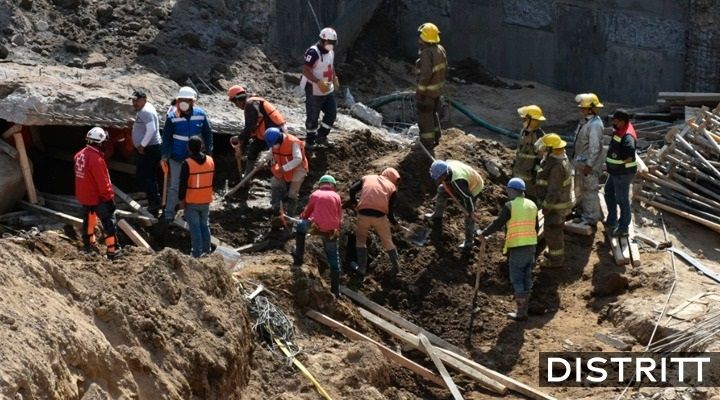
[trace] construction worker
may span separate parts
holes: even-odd
[[[441,132],[439,117],[440,105],[440,98],[447,74],[447,60],[446,51],[440,43],[440,31],[436,25],[428,22],[423,24],[418,28],[419,38],[419,57],[416,61],[416,73],[418,77],[418,82],[415,94],[417,113],[417,118],[421,143],[430,151],[439,143]]]
[[[526,197],[532,199],[536,198],[535,177],[542,157],[536,151],[534,146],[537,140],[543,136],[544,132],[540,127],[541,123],[546,120],[540,107],[536,105],[527,105],[517,109],[519,115],[523,120],[523,125],[518,140],[515,160],[512,169],[512,176],[522,178],[526,185]]]
[[[211,125],[206,113],[202,108],[195,106],[197,94],[191,87],[181,87],[177,94],[175,110],[168,113],[166,122],[163,131],[161,153],[162,151],[162,165],[164,172],[169,170],[169,187],[167,195],[167,202],[163,217],[165,222],[171,222],[175,219],[176,206],[178,206],[181,165],[188,157],[188,142],[192,136],[201,135],[207,154],[212,153],[213,145],[213,139]]]
[[[400,268],[398,252],[392,240],[391,226],[398,226],[394,213],[398,183],[400,178],[399,172],[394,168],[387,168],[379,175],[374,174],[365,176],[350,186],[350,199],[353,204],[357,204],[356,209],[358,213],[356,232],[357,263],[352,266],[360,275],[365,275],[367,268],[367,241],[369,229],[373,229],[380,237],[383,247],[390,259],[392,266],[392,273],[397,274]],[[360,199],[358,204],[356,198],[360,192]]]
[[[303,265],[305,242],[305,238],[308,233],[321,236],[328,263],[330,265],[331,291],[335,296],[339,298],[340,268],[339,264],[338,241],[342,217],[342,207],[340,197],[336,191],[337,182],[332,175],[324,175],[318,180],[319,188],[312,193],[305,208],[300,215],[300,221],[296,226],[296,242],[293,254],[293,265],[297,267]]]
[[[543,211],[544,219],[544,235],[548,248],[547,257],[540,262],[542,267],[562,267],[564,262],[564,225],[566,218],[572,210],[572,182],[573,178],[571,165],[565,150],[567,144],[558,134],[552,133],[539,139],[545,147],[550,149],[550,153],[541,162],[536,181],[538,201]]]
[[[132,142],[137,152],[136,159],[136,178],[145,192],[148,203],[148,211],[158,217],[161,204],[157,181],[157,174],[161,158],[160,144],[161,140],[158,115],[154,106],[148,102],[146,93],[141,90],[136,90],[131,94],[132,106],[136,111],[136,115],[132,130]]]
[[[189,227],[191,242],[191,255],[196,258],[210,253],[210,241],[211,235],[209,227],[209,206],[213,199],[213,182],[215,167],[213,158],[203,153],[203,140],[198,136],[192,136],[187,144],[189,156],[182,164],[181,168],[179,194],[180,205],[185,211],[184,215]]]
[[[475,201],[484,187],[484,182],[480,174],[470,166],[457,160],[435,160],[430,166],[430,177],[438,184],[436,205],[433,213],[425,214],[426,218],[433,220],[435,227],[441,227],[448,197],[453,198],[459,202],[465,210],[465,240],[459,247],[465,251],[470,251],[473,245],[475,230]]]
[[[628,236],[628,231],[632,216],[630,193],[630,186],[637,171],[636,150],[637,135],[633,126],[630,122],[628,113],[623,110],[617,110],[613,115],[611,120],[614,131],[607,153],[606,164],[609,176],[604,188],[604,196],[608,210],[608,214],[604,224],[607,233],[615,237]],[[617,213],[618,205],[620,209],[620,217],[618,222]]]
[[[270,102],[259,96],[249,96],[243,86],[235,85],[228,90],[228,100],[236,106],[244,111],[244,118],[245,126],[240,134],[231,138],[230,142],[239,166],[243,157],[248,157],[243,171],[238,171],[243,175],[247,175],[255,166],[259,154],[267,148],[264,142],[264,134],[267,128],[275,127],[285,132],[285,119],[282,115]],[[249,191],[249,184],[240,189],[240,198],[245,202]]]
[[[602,141],[604,126],[601,118],[598,114],[603,105],[595,93],[584,93],[576,96],[575,100],[578,104],[582,117],[576,129],[574,147],[574,154],[573,163],[575,171],[575,194],[580,213],[580,217],[576,219],[577,223],[595,227],[598,221],[603,217],[599,201],[599,178],[602,172],[603,161],[602,156]]]
[[[295,216],[300,188],[309,169],[303,142],[293,135],[281,132],[279,128],[268,128],[265,133],[264,139],[273,156],[271,171],[273,175],[271,186],[271,207],[275,215],[282,215],[283,211],[286,215]]]
[[[86,146],[74,155],[75,193],[76,198],[83,207],[83,228],[82,235],[84,252],[99,251],[94,232],[99,217],[105,234],[106,254],[107,258],[112,260],[118,257],[120,253],[120,248],[117,242],[116,231],[116,220],[114,214],[116,207],[114,199],[114,192],[105,160],[103,156],[104,147],[108,138],[108,133],[100,127],[94,127],[86,135]]]
[[[328,140],[328,136],[336,118],[336,100],[333,92],[339,89],[339,81],[334,68],[334,47],[337,42],[337,33],[333,28],[327,27],[320,31],[318,42],[307,49],[304,55],[304,65],[300,84],[305,93],[306,117],[306,136],[305,147],[311,151],[317,144],[330,148],[334,148],[334,143]],[[323,118],[318,128],[318,121],[322,111]]]
[[[537,208],[534,202],[524,197],[526,186],[521,178],[513,178],[508,181],[506,189],[509,200],[503,207],[497,218],[486,228],[481,233],[481,241],[505,226],[506,230],[503,254],[507,254],[510,280],[513,287],[517,310],[507,314],[510,318],[520,321],[528,320],[528,312],[529,296],[532,285],[532,269],[534,265],[537,240],[536,226],[537,222]]]

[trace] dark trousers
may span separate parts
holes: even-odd
[[[144,154],[137,154],[136,161],[136,178],[139,185],[146,194],[148,202],[148,209],[152,212],[160,209],[160,197],[158,188],[157,175],[161,157],[160,145],[151,145],[144,148]]]
[[[606,181],[604,193],[606,203],[608,210],[608,214],[606,220],[606,225],[611,226],[617,225],[620,230],[627,232],[631,222],[632,214],[630,195],[630,187],[635,176],[634,172],[633,174],[629,174],[609,175],[608,180]],[[620,210],[620,216],[618,221],[618,207]]]
[[[416,100],[417,116],[418,127],[420,131],[420,139],[424,146],[429,149],[435,147],[439,142],[441,134],[441,129],[439,117],[440,105],[440,97],[435,97],[423,96]]]
[[[312,95],[312,85],[308,84],[305,89],[306,101],[305,99],[306,111],[306,124],[307,136],[306,141],[312,144],[315,139],[315,135],[321,138],[327,137],[336,119],[337,108],[335,96],[334,92],[327,95],[319,96]],[[323,114],[322,122],[319,127],[320,112],[324,113]]]
[[[94,231],[99,217],[105,234],[105,242],[108,254],[114,254],[117,250],[116,227],[116,219],[114,213],[114,207],[109,203],[101,203],[97,205],[92,206],[88,205],[83,205],[83,229],[82,233],[83,243],[85,247],[95,246],[96,242]]]
[[[257,160],[261,152],[267,149],[267,147],[264,141],[259,139],[251,138],[248,143],[245,150],[247,158],[245,167],[244,172],[244,176],[246,176],[255,168]],[[241,200],[247,200],[251,184],[249,183],[242,188],[238,191],[238,195]]]

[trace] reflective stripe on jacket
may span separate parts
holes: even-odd
[[[633,174],[637,171],[637,164],[635,151],[637,135],[632,124],[628,122],[626,128],[622,130],[616,130],[613,134],[612,139],[609,145],[606,160],[607,172],[612,175]]]
[[[418,76],[417,94],[432,97],[439,97],[442,89],[445,83],[447,72],[447,58],[445,49],[439,44],[428,44],[424,43],[419,51],[419,57],[416,62],[416,72]]]
[[[537,244],[537,234],[536,230],[537,208],[535,203],[530,200],[520,196],[511,201],[511,216],[507,223],[505,243],[502,253],[506,253],[508,248],[512,248]]]
[[[212,202],[213,197],[213,193],[214,161],[211,156],[206,156],[205,162],[201,164],[191,158],[186,159],[189,171],[185,200],[187,204],[208,204]]]
[[[256,138],[259,140],[263,140],[266,129],[273,127],[280,127],[286,123],[285,119],[275,106],[270,103],[262,97],[256,96],[247,99],[246,107],[253,107],[257,112],[257,124],[251,132],[250,137]]]
[[[359,203],[357,207],[358,210],[368,209],[377,210],[387,215],[389,211],[389,200],[392,195],[397,190],[395,185],[388,179],[383,176],[377,175],[367,175],[362,178],[362,190],[361,190]]]
[[[202,137],[205,148],[208,154],[212,152],[213,148],[213,138],[210,123],[204,110],[199,107],[192,107],[190,115],[182,116],[178,115],[179,111],[177,110],[168,114],[163,131],[163,135],[161,148],[163,157],[171,157],[180,163],[190,155],[187,147],[190,137],[198,135]]]
[[[293,177],[294,171],[301,167],[308,171],[308,161],[305,152],[303,141],[292,135],[288,134],[284,134],[283,141],[278,148],[273,147],[272,149],[273,157],[275,162],[272,167],[271,171],[276,178],[282,179],[286,182],[291,182]],[[293,152],[292,150],[293,144],[298,144],[302,152],[302,162],[296,167],[289,171],[284,171],[281,167],[293,159]]]
[[[542,158],[535,152],[535,142],[540,138],[544,136],[544,132],[540,129],[532,131],[523,130],[518,139],[516,155],[512,169],[513,177],[518,177],[524,180],[527,186],[534,184],[536,172]]]
[[[573,206],[572,199],[572,187],[573,179],[571,166],[567,156],[564,152],[562,155],[549,154],[543,161],[540,166],[537,176],[538,199],[540,199],[542,208],[546,213],[553,212],[559,212],[566,215]]]
[[[473,197],[476,197],[482,190],[484,186],[484,182],[480,174],[470,166],[462,162],[455,160],[447,160],[447,163],[452,173],[452,177],[451,181],[462,179],[467,181],[469,189]]]

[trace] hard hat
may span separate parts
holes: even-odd
[[[566,148],[567,142],[562,139],[558,134],[554,133],[550,133],[542,137],[543,144],[547,147],[554,149]]]
[[[447,173],[449,168],[446,162],[441,160],[436,160],[431,164],[430,171],[430,175],[433,180],[437,180],[441,178],[445,174]]]
[[[508,188],[514,189],[520,191],[525,191],[526,190],[526,186],[524,181],[520,178],[514,177],[515,178],[511,178],[508,182],[507,187]]]
[[[328,183],[329,183],[335,186],[337,185],[336,179],[333,176],[329,175],[324,175],[318,180],[319,184]]]
[[[264,139],[268,148],[270,148],[276,144],[279,140],[282,134],[279,128],[275,127],[270,127],[272,128],[268,128],[265,132]]]
[[[524,106],[517,109],[518,113],[521,118],[528,118],[540,121],[545,121],[546,119],[543,114],[542,110],[539,106],[535,105],[527,105],[529,106]]]
[[[418,27],[418,31],[420,35],[420,39],[424,42],[429,43],[440,43],[440,35],[439,37],[440,32],[438,28],[435,24],[429,22],[423,24]]]
[[[234,85],[229,89],[227,93],[229,102],[230,101],[232,101],[236,99],[236,97],[243,97],[247,95],[246,91],[242,86],[238,85]]]
[[[600,101],[597,95],[593,93],[583,93],[579,94],[575,97],[575,101],[578,103],[578,107],[583,108],[600,108],[605,107]]]
[[[319,38],[323,40],[333,41],[337,41],[337,35],[336,31],[332,28],[331,27],[327,27],[325,28],[324,28],[320,31]]]
[[[185,86],[180,88],[176,96],[177,99],[191,99],[195,100],[197,98],[197,94],[195,90],[189,87]]]
[[[389,180],[394,184],[398,184],[397,183],[400,178],[400,175],[398,171],[394,168],[390,167],[382,171],[381,175]]]
[[[108,137],[107,132],[103,128],[97,127],[93,127],[86,135],[86,140],[89,142],[100,144],[106,141]]]

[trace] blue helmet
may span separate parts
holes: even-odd
[[[507,184],[507,187],[513,189],[524,192],[526,190],[526,186],[524,181],[520,178],[515,177],[510,179]]]
[[[281,130],[276,127],[270,127],[272,128],[268,128],[265,132],[264,139],[268,148],[272,148],[280,139],[282,135]]]
[[[445,161],[439,160],[434,160],[430,168],[430,175],[433,180],[437,180],[441,177],[448,172],[448,165]]]

